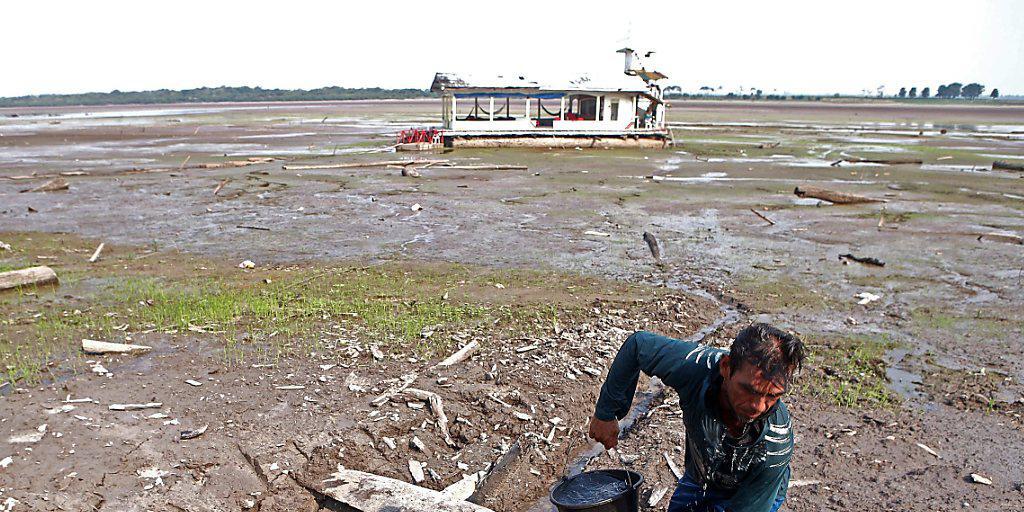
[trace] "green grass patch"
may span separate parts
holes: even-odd
[[[803,380],[802,392],[844,407],[887,406],[894,404],[897,399],[893,391],[889,390],[884,355],[899,344],[885,336],[853,336],[849,337],[809,337],[807,341],[810,351],[806,366],[813,369],[810,375]]]

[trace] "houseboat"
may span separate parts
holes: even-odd
[[[622,48],[625,59],[624,75],[614,83],[594,83],[585,77],[565,83],[545,84],[520,75],[483,78],[447,73],[436,73],[430,90],[441,95],[442,123],[438,129],[404,131],[399,138],[399,149],[425,149],[440,147],[666,147],[673,140],[665,122],[666,106],[657,81],[667,77],[659,72],[645,70],[638,54],[630,48]]]

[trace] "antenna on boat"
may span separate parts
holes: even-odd
[[[655,70],[646,70],[638,53],[627,46],[617,51],[617,53],[623,53],[625,58],[624,67],[624,73],[629,76],[639,76],[647,83],[652,86],[655,81],[668,77],[665,75]],[[656,52],[652,51],[647,51],[644,55],[645,58],[649,58]]]

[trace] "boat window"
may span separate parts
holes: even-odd
[[[609,120],[614,121],[618,121],[619,100],[615,99],[610,101],[610,113]]]

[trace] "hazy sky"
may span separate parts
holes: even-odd
[[[331,85],[428,88],[434,72],[523,73],[541,79],[589,72],[593,77],[621,72],[621,56],[613,52],[624,44],[628,32],[633,48],[657,50],[656,68],[670,76],[663,84],[692,89],[705,85],[732,89],[756,87],[768,92],[855,93],[885,85],[889,95],[901,86],[936,87],[939,83],[976,81],[1005,93],[1024,93],[1024,0],[941,0],[717,1],[591,2],[525,1],[496,3],[401,1],[319,2],[292,0],[284,2],[228,1],[5,1],[0,32],[0,96],[118,90],[176,89],[218,85],[307,88]]]

